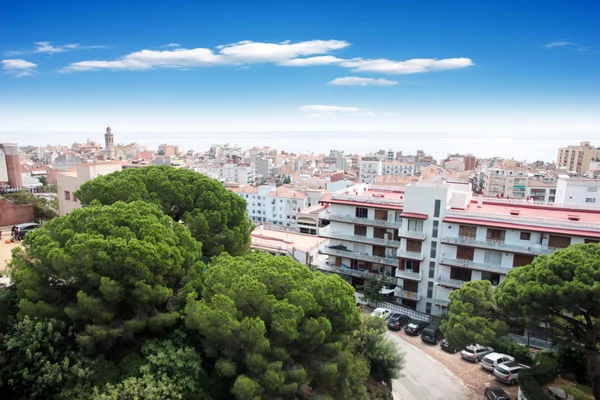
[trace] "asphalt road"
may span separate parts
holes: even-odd
[[[421,350],[401,338],[404,333],[395,334],[388,331],[388,336],[405,354],[405,364],[401,378],[393,381],[393,392],[395,400],[464,400],[469,398],[474,394],[458,378],[445,368],[445,366]]]

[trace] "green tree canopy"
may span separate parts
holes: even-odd
[[[97,200],[102,204],[108,205],[120,201],[130,202],[140,200],[157,204],[165,214],[177,221],[183,221],[190,230],[194,238],[202,243],[204,254],[211,257],[225,251],[232,255],[241,255],[250,248],[250,233],[253,226],[246,213],[246,203],[241,197],[226,189],[217,181],[190,170],[164,166],[129,169],[96,178],[82,185],[76,194],[83,205],[89,205],[93,200]]]
[[[586,356],[595,399],[600,399],[600,364],[598,348],[598,338],[600,331],[600,244],[577,244],[547,256],[541,255],[530,265],[518,268],[510,272],[506,279],[499,285],[498,305],[512,317],[523,319],[528,326],[542,331],[556,343],[582,351]]]
[[[486,345],[491,344],[494,340],[507,334],[509,328],[500,316],[500,311],[497,306],[494,289],[489,281],[485,280],[467,282],[461,289],[452,291],[449,296],[450,301],[448,318],[441,321],[440,328],[447,340],[459,349],[471,344],[479,344]]]
[[[200,299],[190,298],[186,308],[186,326],[193,333],[199,335],[207,362],[215,372],[223,392],[216,398],[230,398],[232,393],[237,400],[291,397],[307,391],[333,393],[343,385],[349,374],[353,357],[348,348],[348,335],[359,326],[360,316],[356,309],[352,287],[337,276],[316,273],[287,257],[275,257],[264,253],[254,252],[246,256],[235,258],[225,254],[215,259],[206,274]]]
[[[201,244],[193,239],[187,229],[163,214],[157,206],[139,201],[127,204],[122,202],[109,206],[94,204],[53,220],[26,236],[23,248],[15,252],[11,265],[20,300],[20,315],[41,318],[53,317],[67,321],[75,330],[78,344],[90,351],[97,345],[104,349],[110,348],[117,339],[128,340],[147,330],[158,330],[176,323],[179,315],[173,304],[174,296],[183,284],[183,278],[187,271],[197,265],[201,256]]]

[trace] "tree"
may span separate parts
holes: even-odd
[[[66,321],[74,328],[77,342],[88,351],[93,351],[96,346],[106,351],[118,343],[122,345],[149,331],[158,331],[177,323],[179,314],[174,304],[178,292],[183,286],[183,278],[187,271],[198,266],[201,255],[201,245],[193,239],[187,229],[161,213],[157,206],[139,201],[127,204],[122,202],[109,206],[94,204],[51,221],[26,236],[23,248],[14,252],[12,261],[13,275],[20,301],[20,315],[35,318],[55,318]]]
[[[224,254],[216,258],[205,274],[203,290],[195,296],[190,295],[186,309],[185,321],[190,334],[198,335],[204,354],[205,363],[217,379],[215,386],[223,389],[215,398],[230,398],[232,393],[237,400],[261,398],[265,399],[291,397],[305,393],[335,393],[344,383],[352,368],[353,356],[348,347],[348,335],[360,325],[360,316],[356,309],[353,288],[337,276],[315,272],[288,257],[276,257],[260,252],[253,252],[243,257],[234,257]]]
[[[44,221],[49,220],[58,216],[58,199],[56,198],[50,200],[44,197],[36,196],[28,190],[21,190],[19,191],[5,194],[4,197],[16,204],[32,204],[34,208],[34,218],[38,221]]]
[[[450,300],[448,317],[441,322],[440,329],[449,343],[458,348],[463,348],[468,345],[475,344],[489,345],[495,340],[505,335],[508,331],[508,326],[501,317],[501,312],[496,303],[495,292],[489,281],[485,280],[467,282],[461,289],[452,291],[449,296]]]
[[[95,200],[107,205],[120,201],[130,202],[140,200],[157,204],[164,213],[177,221],[183,221],[196,239],[203,244],[204,255],[211,257],[225,251],[233,255],[240,255],[248,251],[250,244],[250,234],[253,226],[246,213],[246,203],[241,197],[226,189],[217,181],[190,170],[164,166],[129,169],[98,177],[82,185],[76,195],[85,207]]]
[[[364,301],[370,304],[376,304],[383,301],[384,297],[381,291],[385,286],[387,282],[384,276],[378,277],[374,275],[368,275],[364,280],[364,284],[360,288],[364,296],[363,297]]]
[[[41,176],[40,178],[39,176],[39,181],[44,187],[47,186],[48,186],[47,181],[47,177],[45,176]]]
[[[291,177],[288,175],[286,175],[283,180],[283,184],[290,184],[291,182]]]
[[[539,256],[532,264],[518,268],[510,272],[506,279],[499,286],[498,304],[510,316],[521,319],[530,327],[544,332],[554,342],[585,353],[595,399],[600,399],[600,363],[598,347],[598,338],[600,331],[600,244],[578,244],[555,252],[548,256]]]

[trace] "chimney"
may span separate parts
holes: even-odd
[[[478,208],[482,208],[483,200],[481,195],[479,195],[478,198],[477,206]]]

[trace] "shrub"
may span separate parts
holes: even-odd
[[[492,344],[492,346],[496,352],[507,354],[514,357],[517,362],[527,365],[533,365],[533,359],[531,353],[527,347],[514,342],[508,340],[502,339]]]
[[[538,383],[534,377],[533,369],[529,370],[525,369],[519,372],[519,387],[527,399],[528,400],[549,400],[550,398],[544,391],[544,390]]]
[[[575,376],[577,382],[581,384],[589,384],[590,380],[587,366],[587,362],[584,352],[570,348],[561,347],[556,354],[558,363],[562,374],[565,378],[565,373],[572,374]]]
[[[549,355],[543,353],[539,353],[535,358],[535,362],[534,366],[531,370],[532,375],[536,382],[541,386],[546,384],[554,380],[558,374],[558,364],[555,358]]]

